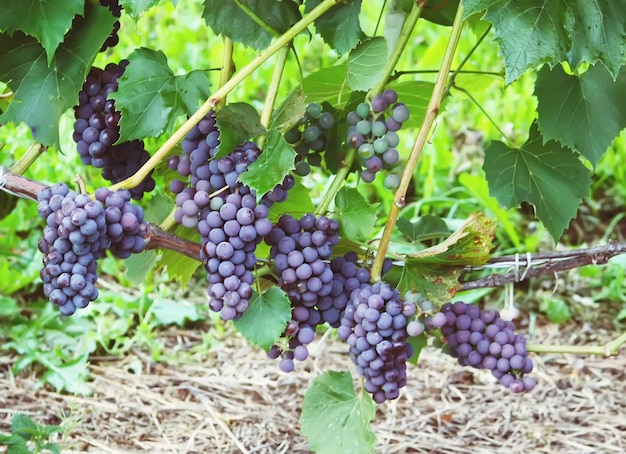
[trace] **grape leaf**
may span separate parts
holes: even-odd
[[[312,201],[310,190],[301,183],[301,178],[297,177],[294,187],[288,192],[288,197],[285,201],[275,204],[270,208],[269,217],[270,220],[275,221],[283,214],[289,214],[296,218],[308,213],[313,213],[315,210],[315,206]]]
[[[349,85],[353,90],[362,91],[367,91],[379,81],[387,61],[388,51],[386,39],[382,37],[367,38],[356,46],[349,54],[347,68],[347,81]]]
[[[283,182],[284,177],[293,169],[293,165],[296,153],[292,146],[285,141],[282,134],[277,130],[271,130],[267,136],[267,143],[264,150],[256,161],[250,164],[247,171],[242,174],[239,178],[242,183],[255,190],[259,199],[278,184]]]
[[[417,290],[439,307],[450,300],[460,287],[458,280],[465,267],[469,265],[476,266],[484,264],[490,257],[490,252],[497,222],[481,213],[475,213],[470,215],[464,224],[455,232],[439,244],[410,255],[406,258],[398,285],[398,289],[403,293],[410,290]]]
[[[365,240],[369,239],[375,230],[376,214],[375,212],[377,205],[373,205],[367,202],[357,189],[353,188],[344,187],[338,191],[335,200],[336,209],[340,223],[340,235],[358,240]]]
[[[217,34],[222,34],[235,41],[258,50],[266,48],[271,42],[274,35],[283,33],[301,18],[297,4],[292,1],[270,0],[204,0],[204,8],[203,17],[207,25]],[[248,9],[255,17],[251,17],[243,8]],[[236,3],[242,3],[241,7]]]
[[[427,345],[428,341],[425,333],[420,334],[422,335],[416,336],[411,336],[406,339],[408,343],[413,346],[413,353],[407,362],[412,364],[417,365],[421,352]]]
[[[583,154],[595,166],[615,138],[626,125],[626,71],[622,71],[615,82],[604,66],[597,64],[579,76],[567,75],[560,66],[551,69],[543,68],[539,71],[535,84],[535,94],[538,100],[538,120],[543,140],[555,140]]]
[[[123,7],[124,12],[128,14],[136,20],[150,9],[155,6],[161,2],[161,0],[119,0],[120,5]]]
[[[530,128],[529,140],[518,149],[512,149],[500,141],[494,141],[485,149],[484,168],[490,191],[502,206],[509,207],[516,206],[523,201],[533,204],[536,208],[537,217],[542,221],[555,240],[559,238],[563,230],[575,215],[582,197],[588,195],[591,182],[589,171],[581,162],[575,153],[554,141],[544,142],[535,123]]]
[[[47,64],[51,63],[55,52],[69,29],[75,16],[84,14],[85,4],[84,0],[67,0],[63,2],[63,6],[59,7],[59,3],[43,0],[22,0],[18,1],[8,0],[0,0],[0,9],[2,13],[0,17],[0,30],[12,35],[17,29],[37,39],[45,50],[47,55]],[[33,20],[34,17],[41,18],[40,20]]]
[[[7,81],[15,96],[8,108],[0,117],[0,124],[6,122],[25,122],[34,130],[34,134],[40,143],[51,146],[59,146],[59,117],[68,109],[77,103],[78,95],[89,67],[112,28],[114,20],[108,9],[99,6],[85,7],[85,17],[77,16],[63,43],[58,47],[49,66],[46,52],[36,40],[18,31],[9,36],[0,32],[0,80]]]
[[[360,396],[355,393],[351,373],[330,371],[317,376],[305,394],[300,419],[303,434],[308,438],[310,449],[319,454],[361,454],[374,452],[376,438],[370,424],[375,415],[375,406],[369,394],[363,391]]]
[[[137,284],[143,282],[154,267],[157,262],[157,253],[153,250],[146,250],[141,253],[133,254],[124,261],[126,268],[126,276],[132,283]]]
[[[279,130],[283,132],[293,127],[302,117],[305,113],[307,102],[305,94],[300,88],[291,92],[288,96],[274,112],[272,116],[271,128]]]
[[[200,72],[192,72],[185,75],[176,76],[169,67],[166,56],[161,52],[145,48],[138,48],[128,58],[129,64],[119,82],[118,90],[110,94],[110,98],[115,99],[117,109],[121,113],[119,142],[158,136],[164,132],[172,130],[178,117],[185,114],[189,115],[194,113],[202,100],[208,97],[209,80]]]
[[[344,91],[348,93],[345,80],[346,78],[347,65],[343,64],[321,69],[309,75],[303,79],[303,89],[307,102],[316,102],[320,103],[328,101],[338,108],[341,103],[337,101],[342,98]],[[344,98],[347,100],[348,96]]]
[[[291,305],[288,297],[280,288],[273,286],[262,295],[255,292],[249,302],[249,306],[240,319],[234,321],[235,328],[247,339],[265,350],[269,349],[280,337],[291,317]]]
[[[581,0],[542,0],[538,2],[534,0],[464,0],[465,18],[486,9],[484,18],[493,23],[496,38],[505,61],[506,71],[506,83],[512,82],[527,70],[546,63],[551,67],[562,61],[568,61],[574,69],[582,62],[593,63],[599,60],[608,68],[613,78],[617,77],[620,68],[623,64],[626,11],[622,2],[607,0],[599,0],[592,2]]]
[[[420,17],[430,22],[442,25],[449,26],[453,24],[460,0],[438,0],[434,1],[430,0],[423,9]]]
[[[398,218],[396,225],[399,231],[403,233],[409,240],[413,242],[436,238],[448,235],[450,231],[444,220],[437,216],[431,215],[425,215],[412,222],[408,219],[404,217]]]
[[[241,103],[232,103],[219,110],[216,114],[216,117],[220,131],[220,144],[217,152],[214,158],[220,158],[228,155],[238,146],[242,144],[248,139],[262,134],[266,132],[265,128],[261,125],[259,116],[256,110],[250,104],[239,102]]]
[[[315,26],[316,30],[322,37],[325,42],[339,54],[343,54],[351,50],[357,45],[363,34],[360,27],[359,20],[359,16],[362,0],[354,0],[349,2],[343,2],[331,8],[315,21]],[[323,1],[321,0],[305,0],[305,13],[308,13]]]
[[[398,290],[403,294],[409,291],[417,291],[434,304],[437,310],[444,304],[450,301],[461,287],[459,279],[465,268],[459,266],[450,266],[438,264],[424,263],[419,260],[407,258],[404,263],[400,279],[397,286]]]

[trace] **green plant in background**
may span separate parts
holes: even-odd
[[[28,416],[20,413],[13,414],[11,422],[11,435],[0,435],[0,446],[6,446],[6,454],[41,454],[45,453],[60,454],[62,449],[57,443],[49,440],[55,435],[59,433],[63,430],[60,426],[54,425],[41,425]]]
[[[44,367],[43,381],[62,391],[88,392],[85,376],[89,355],[98,349],[122,355],[134,346],[148,350],[153,361],[167,360],[158,335],[162,326],[209,319],[203,311],[181,300],[168,283],[194,286],[193,273],[208,281],[209,307],[219,336],[218,314],[250,341],[268,352],[286,373],[306,357],[318,324],[337,328],[363,381],[358,393],[348,372],[326,372],[314,381],[303,402],[301,423],[314,451],[368,452],[374,449],[374,402],[397,398],[406,378],[406,362],[415,364],[428,336],[444,344],[465,365],[489,369],[502,385],[517,393],[535,387],[526,351],[616,354],[626,334],[604,347],[589,348],[529,345],[495,314],[461,303],[448,304],[459,290],[474,288],[463,276],[479,268],[484,286],[501,285],[550,271],[551,260],[568,265],[557,252],[521,266],[520,253],[553,248],[593,186],[591,172],[624,151],[617,137],[626,125],[624,105],[624,10],[606,2],[590,5],[472,0],[435,2],[335,0],[265,1],[140,2],[124,1],[74,2],[60,12],[40,1],[40,15],[56,19],[36,29],[20,3],[8,5],[0,23],[0,78],[3,82],[0,142],[11,152],[0,161],[0,189],[40,200],[40,207],[3,195],[0,244],[8,265],[2,266],[6,348],[19,354],[16,373],[35,363]],[[569,306],[557,298],[544,299],[541,309],[557,322],[570,318]],[[16,296],[42,301],[41,291],[67,315],[79,309],[70,321],[60,318],[51,304],[24,311]],[[78,194],[57,183],[75,178],[62,152],[76,160],[76,148],[81,158]],[[514,271],[489,280],[489,267],[514,267]],[[626,252],[621,242],[599,252],[605,257]],[[43,288],[39,288],[39,248],[44,253]],[[538,221],[515,210],[522,204],[531,208]],[[98,270],[110,279],[94,290]],[[620,151],[602,158],[611,144]],[[335,424],[325,429],[330,408]],[[593,262],[577,258],[574,267]]]

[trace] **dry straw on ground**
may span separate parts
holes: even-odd
[[[71,424],[64,452],[125,453],[308,453],[307,442],[300,434],[298,418],[304,393],[312,379],[325,370],[354,370],[341,344],[327,339],[314,350],[312,357],[290,374],[280,373],[275,363],[234,335],[199,363],[179,365],[150,363],[140,351],[122,360],[96,359],[91,365],[93,397],[64,396],[47,389],[36,390],[37,378],[33,376],[14,377],[10,374],[11,358],[0,360],[0,432],[8,432],[12,414],[21,411],[46,424],[56,423]],[[608,358],[584,358],[571,355],[535,355],[537,388],[528,395],[513,395],[495,383],[490,374],[462,368],[451,358],[428,348],[423,354],[418,367],[410,366],[409,383],[398,400],[378,407],[374,428],[378,437],[377,453],[626,453],[626,355]],[[538,330],[535,341],[575,343],[583,329],[579,326],[565,327],[549,326]],[[198,333],[177,332],[178,343],[191,343]],[[611,340],[608,334],[597,338],[596,343]]]

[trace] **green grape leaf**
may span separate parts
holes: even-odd
[[[249,104],[240,102],[238,103],[232,103],[219,110],[216,114],[217,123],[220,130],[220,143],[215,158],[220,158],[228,155],[238,146],[242,144],[247,140],[251,138],[265,133],[266,131],[260,122],[260,118],[256,110]]]
[[[465,268],[458,266],[450,266],[438,264],[423,263],[419,260],[406,258],[397,287],[402,295],[408,291],[416,291],[420,293],[434,304],[436,309],[438,309],[453,298],[457,292],[461,287],[459,279]]]
[[[291,304],[286,294],[279,288],[274,286],[269,288],[265,293],[261,294],[254,292],[252,297],[249,302],[249,307],[239,319],[234,321],[235,328],[248,340],[253,343],[266,350],[268,349],[279,339],[291,317]]]
[[[137,254],[133,254],[124,261],[126,268],[126,277],[133,283],[138,284],[144,281],[148,275],[154,268],[157,262],[157,255],[155,251],[151,250],[146,250]]]
[[[347,82],[352,89],[358,91],[367,91],[379,81],[387,61],[388,51],[386,39],[382,37],[369,38],[359,43],[349,54],[347,66]]]
[[[408,343],[413,346],[413,353],[407,361],[412,364],[417,365],[421,352],[427,345],[427,338],[424,332],[420,336],[411,336],[406,339]]]
[[[0,32],[0,80],[7,81],[15,96],[8,108],[0,117],[0,124],[7,122],[25,122],[31,127],[38,142],[50,146],[59,146],[59,119],[62,114],[77,103],[79,92],[92,62],[106,38],[110,34],[114,20],[108,9],[99,6],[85,7],[85,17],[76,16],[71,29],[57,49],[52,60],[48,65],[46,51],[34,38],[29,37],[18,31],[9,36]]]
[[[200,312],[197,305],[187,300],[181,301],[158,297],[154,299],[153,303],[150,307],[151,312],[158,326],[166,326],[174,324],[183,327],[189,322],[195,322],[205,319]]]
[[[405,235],[412,242],[422,241],[449,235],[450,230],[444,220],[438,216],[430,215],[425,215],[412,222],[408,219],[404,217],[398,218],[396,225],[399,231]]]
[[[409,255],[405,261],[398,287],[401,293],[411,290],[419,292],[439,307],[452,298],[460,287],[458,280],[465,267],[469,265],[478,266],[487,262],[491,255],[492,242],[497,224],[496,220],[489,218],[480,212],[470,215],[464,224],[456,231],[439,244]]]
[[[582,63],[594,63],[599,60],[608,68],[613,78],[617,77],[624,58],[624,36],[626,20],[626,9],[622,3],[609,0],[590,2],[583,0],[573,0],[565,2],[559,0],[464,0],[465,18],[486,9],[484,18],[493,24],[495,35],[505,62],[507,84],[515,80],[526,71],[546,63],[551,67],[562,61],[568,61],[574,69]]]
[[[338,192],[335,198],[336,209],[340,225],[340,236],[350,238],[357,240],[368,240],[375,230],[376,216],[376,209],[377,205],[373,205],[366,201],[356,188],[343,187]]]
[[[18,197],[12,195],[6,192],[1,191],[0,194],[0,220],[1,220],[8,216],[13,210],[17,206]]]
[[[257,197],[259,199],[278,184],[282,183],[284,178],[293,167],[293,165],[296,153],[292,146],[285,141],[282,134],[277,130],[270,130],[267,136],[267,142],[264,150],[256,161],[250,164],[247,171],[242,174],[239,178],[241,182],[256,191]]]
[[[185,287],[196,270],[201,264],[200,260],[195,260],[172,250],[167,249],[163,251],[159,260],[158,265],[166,268],[169,276],[172,281],[179,282],[183,288]],[[189,229],[179,225],[174,232],[175,235],[195,242],[200,242],[200,236],[196,229]]]
[[[128,56],[129,64],[119,80],[118,90],[110,94],[110,98],[115,99],[116,109],[121,113],[119,142],[160,136],[163,132],[172,130],[179,116],[193,114],[200,105],[200,101],[209,96],[209,81],[201,72],[194,72],[184,75],[176,76],[169,67],[166,56],[162,52],[140,47]]]
[[[404,103],[408,107],[410,114],[409,119],[403,123],[403,128],[420,127],[425,116],[426,112],[432,93],[434,86],[432,82],[414,81],[407,81],[403,82],[393,82],[388,84],[387,88],[395,90],[398,94],[398,100]],[[445,105],[447,97],[443,101],[441,108],[442,110]]]
[[[62,8],[58,3],[44,0],[22,0],[18,1],[6,0],[0,0],[0,9],[2,13],[0,17],[0,30],[10,34],[18,30],[37,39],[46,52],[47,56],[47,64],[51,63],[56,50],[63,40],[65,35],[70,28],[75,15],[84,15],[85,4],[84,0],[64,0]],[[34,20],[34,18],[41,18],[41,20]]]
[[[427,5],[423,9],[420,18],[421,18],[439,25],[450,26],[453,24],[460,0],[430,0]]]
[[[258,50],[268,47],[275,35],[282,34],[301,18],[297,4],[292,1],[270,0],[204,0],[204,8],[203,17],[207,25],[217,34],[222,34],[235,41]]]
[[[272,116],[271,128],[280,130],[281,132],[285,132],[291,128],[302,118],[305,113],[307,103],[307,99],[302,89],[298,89],[291,92],[283,102],[274,112]]]
[[[338,53],[341,54],[348,52],[356,46],[361,38],[363,33],[360,28],[359,17],[362,1],[360,0],[354,0],[347,2],[343,2],[331,8],[315,21],[315,26],[316,30],[322,37],[325,42]],[[323,1],[321,0],[305,0],[305,13],[308,13]]]
[[[484,168],[490,192],[503,207],[516,206],[525,201],[535,206],[537,217],[541,220],[555,240],[559,238],[571,219],[575,216],[583,197],[588,195],[591,182],[589,171],[582,163],[575,153],[554,141],[543,142],[536,123],[531,124],[529,138],[526,143],[517,149],[512,149],[500,141],[494,141],[485,149]]]
[[[338,107],[342,104],[340,101],[344,93],[349,94],[347,87],[346,80],[347,65],[343,64],[321,69],[309,75],[303,79],[303,89],[307,102],[316,102],[320,103],[327,101]],[[348,100],[348,96],[345,96],[344,102]]]
[[[294,187],[288,192],[288,197],[285,201],[272,205],[268,216],[271,221],[275,221],[283,214],[289,214],[296,218],[308,213],[313,213],[315,210],[315,206],[311,198],[311,191],[301,183],[301,178],[297,177]]]
[[[375,406],[368,392],[363,392],[359,395],[355,394],[351,373],[345,372],[328,371],[315,378],[305,394],[300,419],[303,434],[308,438],[310,449],[318,454],[362,454],[374,452],[376,437],[370,425],[375,415]]]
[[[626,127],[626,71],[622,71],[615,82],[604,66],[597,64],[579,76],[567,75],[560,66],[550,69],[544,67],[539,71],[535,84],[535,94],[538,100],[538,123],[544,140],[555,140],[564,145],[581,153],[595,166],[622,129]]]
[[[155,6],[161,2],[161,0],[119,0],[120,5],[123,7],[124,12],[128,14],[135,19],[137,19],[140,17],[150,9]]]

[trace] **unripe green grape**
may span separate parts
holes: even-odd
[[[366,160],[370,158],[375,154],[373,146],[369,143],[363,143],[358,149],[358,153],[359,157],[363,160]]]
[[[394,148],[389,148],[383,153],[382,158],[385,165],[385,167],[393,167],[399,160],[399,155],[398,151]]]
[[[385,136],[390,148],[392,148],[396,147],[399,143],[399,137],[396,132],[392,131],[388,131]]]
[[[347,142],[348,144],[351,148],[357,148],[364,143],[364,140],[363,135],[355,131],[353,131],[348,134]]]
[[[304,130],[303,135],[304,140],[309,143],[313,142],[319,138],[322,132],[320,128],[316,125],[314,124],[309,126]]]
[[[309,174],[310,172],[310,165],[305,161],[299,161],[295,163],[295,167],[294,172],[297,175],[301,176],[305,176]]]
[[[378,137],[382,137],[387,132],[387,128],[384,122],[380,121],[375,121],[374,123],[373,121],[371,128],[371,132],[374,136]]]
[[[318,121],[318,126],[324,130],[329,130],[334,124],[334,118],[331,113],[327,112],[323,112],[319,118]]]
[[[375,178],[375,174],[372,172],[368,170],[365,170],[361,172],[361,178],[365,183],[369,183],[373,182]]]
[[[370,108],[369,104],[364,102],[365,103],[361,103],[357,106],[356,111],[357,115],[361,118],[364,119],[368,118],[368,117],[370,113]]]
[[[291,128],[285,133],[284,138],[287,143],[291,144],[295,144],[299,141],[300,141],[302,136],[300,132],[297,128]]]
[[[367,135],[371,133],[371,125],[370,121],[366,120],[362,120],[357,123],[356,127],[356,131],[361,134],[363,135]]]
[[[388,189],[393,190],[397,189],[400,183],[400,179],[398,175],[394,174],[390,174],[385,177],[384,182],[384,186]]]
[[[310,166],[320,167],[322,158],[320,154],[314,153],[313,154],[309,154],[307,157],[307,162],[308,162]]]
[[[305,156],[308,155],[309,151],[309,145],[305,142],[300,142],[295,146],[295,150],[297,154],[301,156]]]
[[[384,138],[378,138],[373,142],[373,146],[375,153],[380,154],[384,153],[389,147],[387,140]]]
[[[321,115],[322,111],[322,106],[318,103],[314,102],[307,105],[306,109],[306,113],[310,119],[316,119]]]
[[[319,153],[325,150],[326,144],[326,140],[323,138],[325,137],[321,137],[316,140],[310,143],[309,144],[310,149],[314,151]]]

